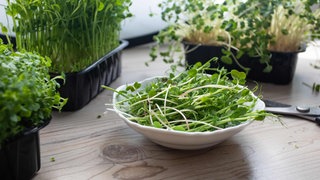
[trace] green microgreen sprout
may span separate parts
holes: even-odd
[[[47,0],[32,0],[28,1],[20,0],[7,0],[8,5],[5,12],[13,19],[13,30],[15,34],[18,48],[37,52],[43,56],[47,56],[51,58],[53,62],[51,68],[51,72],[77,72],[87,67],[99,59],[119,45],[119,34],[122,20],[133,15],[128,11],[131,4],[131,0]]]
[[[313,82],[311,86],[311,84],[306,82],[302,82],[302,84],[308,87],[313,91],[311,92],[319,93],[320,91],[320,84],[316,82]],[[320,61],[318,60],[314,61],[316,62],[310,64],[311,67],[317,70],[319,70],[320,68]]]
[[[2,144],[7,142],[11,138],[28,129],[33,128],[42,124],[46,121],[51,118],[52,113],[52,109],[56,109],[60,111],[67,101],[67,99],[61,97],[59,93],[55,90],[60,86],[56,80],[64,78],[61,76],[57,76],[52,79],[48,71],[51,65],[51,61],[48,57],[43,57],[38,54],[25,51],[13,51],[12,46],[3,44],[2,40],[0,39],[0,107],[0,150]]]
[[[240,72],[236,70],[229,72],[222,68],[220,69],[215,68],[215,73],[209,75],[204,73],[207,69],[214,70],[210,66],[210,61],[204,64],[198,63],[188,70],[179,73],[171,71],[169,77],[159,77],[148,83],[143,86],[137,82],[132,85],[127,85],[125,91],[118,91],[112,88],[104,86],[107,89],[112,91],[117,94],[116,99],[113,105],[117,109],[126,117],[130,120],[142,125],[165,129],[192,132],[198,132],[213,131],[229,127],[238,125],[244,122],[254,120],[263,120],[266,116],[271,115],[263,110],[253,110],[259,98],[254,96],[252,91],[244,85],[246,76],[244,72]]]
[[[303,86],[304,85],[312,89],[312,92],[316,92],[316,93],[320,92],[320,84],[316,83],[315,82],[311,85],[307,83],[303,82]]]
[[[275,9],[273,14],[270,27],[268,31],[273,37],[273,43],[270,43],[268,49],[272,51],[289,52],[294,52],[299,50],[301,43],[305,43],[306,41],[310,39],[311,33],[314,28],[315,28],[316,24],[310,23],[308,20],[309,17],[304,17],[303,14],[304,4],[297,2],[294,7],[295,13],[290,12],[288,8],[286,10],[284,6],[280,5]],[[320,17],[320,10],[316,10],[313,15],[318,18]]]

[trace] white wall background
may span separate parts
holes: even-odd
[[[11,26],[12,28],[12,20],[11,22],[10,18],[8,18],[5,12],[5,7],[7,4],[6,0],[0,0],[0,23],[1,23],[10,29]],[[0,32],[2,32],[1,30],[0,28]],[[10,34],[12,34],[11,32]]]
[[[122,30],[120,34],[121,39],[125,39],[129,38],[138,37],[142,35],[153,33],[159,31],[159,30],[164,28],[167,24],[161,20],[161,12],[159,8],[157,7],[158,3],[163,0],[132,0],[132,6],[130,7],[130,11],[132,12],[134,16],[125,20],[122,25]],[[149,14],[151,13],[155,15],[151,17]]]

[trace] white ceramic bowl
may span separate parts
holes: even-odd
[[[140,133],[155,143],[167,147],[177,149],[189,150],[200,149],[210,147],[219,143],[229,138],[242,130],[254,120],[249,120],[236,126],[210,132],[186,132],[171,130],[162,129],[149,126],[145,126],[128,120],[125,116],[120,110],[116,108],[115,103],[119,101],[122,98],[115,93],[113,95],[113,108],[117,113],[125,122],[129,126],[136,131]],[[265,107],[264,101],[258,100],[254,110],[263,110]],[[144,80],[140,82],[142,85],[141,89],[147,84],[152,81],[160,77],[149,78]],[[119,87],[118,86],[117,90],[125,90],[127,85],[123,85]]]

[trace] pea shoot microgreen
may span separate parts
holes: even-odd
[[[114,105],[119,110],[130,120],[138,123],[142,125],[181,131],[196,132],[212,131],[237,125],[249,120],[262,120],[269,114],[263,110],[252,110],[258,101],[258,97],[254,96],[252,91],[244,85],[246,76],[245,73],[235,70],[228,72],[224,69],[215,69],[215,73],[209,75],[204,73],[210,66],[210,61],[204,65],[198,63],[188,70],[179,73],[175,72],[171,72],[168,77],[158,77],[151,82],[146,84],[135,83],[131,85],[127,85],[125,91],[118,91],[109,87],[104,88],[114,91],[117,95],[117,99]]]

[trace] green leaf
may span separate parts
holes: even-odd
[[[152,90],[148,91],[148,96],[151,97],[155,96],[157,93],[155,90],[156,89],[150,89]]]
[[[169,57],[170,53],[168,52],[160,52],[160,55],[163,57]]]
[[[0,23],[1,29],[1,30],[4,34],[8,33],[8,29],[4,26],[1,24]]]
[[[105,6],[104,3],[100,1],[99,3],[98,10],[98,11],[102,11],[103,10]]]
[[[210,100],[210,98],[205,96],[203,97],[202,97],[199,99],[203,102],[207,102],[206,101]]]
[[[268,65],[263,69],[264,74],[265,73],[270,73],[272,70],[272,66]]]
[[[237,52],[236,57],[238,59],[239,59],[244,55],[244,51],[241,51],[241,50]]]
[[[158,128],[162,128],[162,126],[160,122],[156,121],[154,121],[153,124],[154,127]]]
[[[204,29],[204,33],[210,33],[213,29],[213,27],[211,26],[205,26]]]
[[[232,71],[231,69],[231,75],[233,79],[243,80],[246,79],[246,73],[238,71],[238,70],[233,69]]]
[[[232,114],[230,117],[233,118],[237,118],[242,116],[246,114],[248,110],[246,107],[238,107]]]
[[[228,56],[222,56],[221,59],[222,62],[226,64],[232,64],[232,59]]]
[[[175,126],[171,129],[178,131],[186,131],[184,127],[180,126]]]
[[[290,34],[289,33],[287,29],[281,29],[282,34],[286,35]]]
[[[136,89],[132,86],[127,86],[126,89],[126,91],[129,91],[134,92],[135,90]]]
[[[264,120],[266,116],[263,114],[259,114],[261,115],[257,115],[254,119],[260,121]]]
[[[170,79],[174,78],[176,76],[172,73],[170,73],[169,76]]]
[[[188,75],[191,77],[195,77],[197,74],[197,70],[192,68],[193,69],[191,69],[188,71]]]
[[[135,82],[133,86],[134,86],[134,89],[139,89],[141,86],[141,84],[137,82]]]

